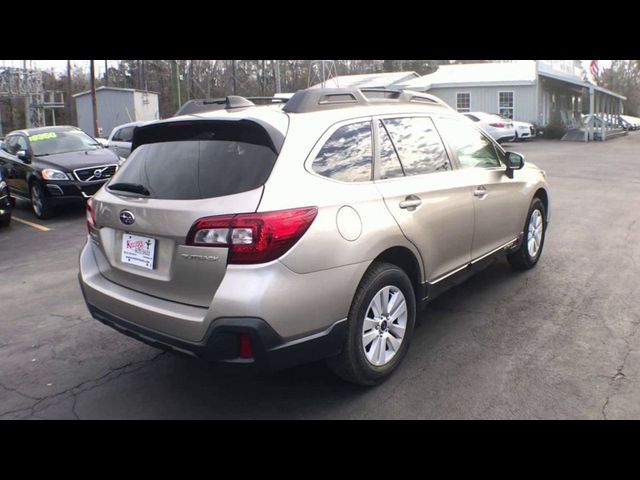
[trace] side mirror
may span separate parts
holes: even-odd
[[[524,165],[524,156],[518,153],[514,152],[506,152],[506,161],[507,165],[506,174],[511,178],[513,178],[513,171],[516,170],[522,169]]]
[[[16,154],[17,158],[25,163],[31,163],[31,155],[29,151],[27,150],[19,150]]]

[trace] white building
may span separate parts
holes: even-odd
[[[541,129],[551,124],[562,126],[573,139],[594,139],[594,128],[582,129],[582,114],[592,113],[605,117],[623,113],[622,104],[625,97],[588,82],[583,77],[583,71],[579,61],[569,60],[524,60],[510,62],[442,65],[434,73],[396,84],[395,88],[427,92],[439,97],[460,112],[479,111],[500,114],[516,120],[531,122]],[[603,140],[616,129],[604,126],[599,131]]]
[[[96,88],[96,100],[98,117],[99,137],[107,137],[114,127],[126,123],[136,121],[146,121],[159,119],[158,93],[132,89],[109,87],[103,87]],[[79,127],[88,134],[94,135],[92,104],[90,91],[86,91],[74,95]]]

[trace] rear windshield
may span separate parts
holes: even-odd
[[[269,142],[268,135],[259,133],[260,126],[238,125],[221,125],[219,121],[217,126],[210,124],[206,130],[200,125],[196,128],[190,129],[186,124],[177,128],[180,132],[176,135],[176,130],[167,131],[163,136],[171,141],[158,141],[162,131],[154,132],[154,143],[148,143],[137,147],[112,179],[110,185],[118,183],[128,183],[142,185],[150,192],[149,198],[180,200],[211,198],[235,194],[255,189],[263,185],[270,174],[277,156]],[[173,129],[169,126],[164,129]]]

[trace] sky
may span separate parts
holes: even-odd
[[[67,60],[30,60],[26,62],[33,62],[33,67],[46,70],[54,69],[58,73],[62,73],[66,72],[66,64]],[[23,63],[23,60],[0,60],[0,65],[7,66],[22,67]],[[73,66],[80,67],[88,71],[90,62],[89,60],[71,60]],[[96,60],[95,62],[96,76],[101,76],[104,72],[104,60]],[[598,60],[600,69],[610,68],[612,60]],[[109,67],[116,67],[118,60],[107,60]],[[582,60],[583,65],[588,72],[589,66],[590,60]]]

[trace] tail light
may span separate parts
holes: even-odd
[[[205,217],[196,221],[191,228],[186,239],[186,244],[192,246],[217,247],[229,247],[228,264],[253,264],[269,262],[278,258],[288,251],[305,233],[317,215],[317,206],[296,209],[258,213]]]
[[[89,234],[93,232],[91,231],[96,228],[95,215],[93,207],[93,198],[88,198],[86,205],[86,223]]]
[[[490,126],[498,128],[504,128],[506,127],[505,123],[491,123]]]

